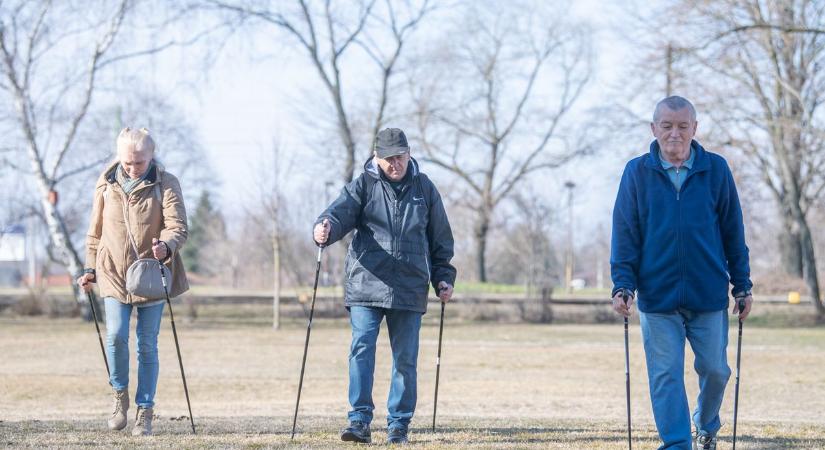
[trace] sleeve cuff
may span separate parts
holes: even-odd
[[[614,287],[611,293],[611,298],[615,297],[616,294],[624,289],[628,291],[630,297],[635,298],[635,294],[634,290],[628,288],[622,287]]]
[[[172,257],[173,252],[169,244],[165,241],[159,241],[162,242],[166,248],[167,254],[163,261],[164,263],[170,260]]]

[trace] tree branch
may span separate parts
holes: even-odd
[[[72,120],[71,125],[52,169],[50,176],[52,188],[56,182],[56,176],[60,165],[64,157],[71,147],[79,127],[86,115],[94,92],[96,75],[99,69],[99,63],[101,58],[111,47],[122,25],[126,15],[128,4],[128,0],[123,0],[111,22],[109,28],[100,41],[97,43],[91,59],[89,63],[88,76],[82,104]]]
[[[111,160],[111,156],[107,156],[100,158],[93,162],[79,167],[68,171],[61,174],[54,179],[54,183],[55,185],[66,179],[78,174],[85,172],[102,164],[110,160]]]

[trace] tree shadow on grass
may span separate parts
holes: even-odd
[[[627,441],[626,429],[600,428],[560,424],[554,427],[538,426],[490,427],[457,427],[453,426],[437,427],[435,434],[430,429],[414,430],[423,435],[429,434],[437,439],[439,443],[459,445],[467,442],[468,435],[478,435],[485,444],[531,444],[535,445],[556,443],[560,444],[576,442],[595,444],[596,443],[622,443]],[[641,434],[634,429],[633,442],[655,443],[655,432],[645,432]],[[439,434],[442,438],[436,438]]]
[[[435,434],[429,428],[412,430],[423,436],[430,435],[443,444],[452,444],[459,445],[466,442],[467,435],[484,436],[482,442],[492,444],[558,444],[579,442],[584,443],[611,443],[622,444],[627,441],[627,428],[601,428],[581,426],[569,426],[561,425],[556,427],[489,427],[483,428],[446,426],[437,428]],[[805,437],[783,435],[771,436],[745,434],[737,434],[737,444],[743,448],[758,449],[825,448],[825,436]],[[659,444],[659,439],[655,428],[634,429],[632,437],[634,444]],[[733,437],[720,435],[719,442],[730,446]],[[447,437],[437,438],[438,435]]]
[[[737,445],[749,449],[791,449],[814,448],[825,448],[825,436],[813,437],[771,436],[757,436],[746,434],[737,434]],[[720,436],[719,443],[728,445],[732,444],[732,436]]]
[[[411,442],[419,444],[432,444],[461,447],[471,442],[494,446],[530,445],[541,448],[553,445],[574,444],[585,446],[610,445],[623,446],[627,441],[626,427],[602,427],[563,422],[556,426],[458,426],[453,423],[438,427],[434,433],[427,427],[411,427]],[[71,421],[51,420],[0,421],[0,445],[14,446],[23,444],[35,435],[60,433],[79,434],[67,442],[81,446],[90,432],[113,439],[119,436],[109,431],[104,419],[85,419]],[[218,438],[219,442],[234,435],[250,437],[272,437],[279,441],[287,439],[291,433],[291,419],[267,417],[196,418],[197,436],[206,439]],[[795,431],[784,430],[784,435],[767,436],[744,432],[738,435],[737,442],[742,448],[755,449],[825,448],[825,433],[814,432],[815,436],[805,437],[787,435]],[[296,439],[313,441],[317,439],[332,444],[336,442],[340,421],[328,418],[306,417],[303,421],[299,420]],[[168,417],[160,416],[155,423],[156,436],[176,439],[192,435],[187,416]],[[633,428],[633,444],[643,446],[654,446],[659,443],[656,431],[653,427]],[[373,427],[373,442],[382,442],[384,434],[383,427]],[[726,447],[731,445],[730,435],[720,435],[720,443]],[[54,436],[43,443],[55,444],[61,441]],[[106,444],[99,442],[87,442],[92,445]]]

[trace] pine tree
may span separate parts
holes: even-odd
[[[189,218],[189,225],[187,242],[182,251],[182,255],[187,271],[203,275],[212,275],[209,265],[205,263],[204,259],[207,255],[206,249],[213,245],[226,236],[225,223],[221,213],[216,210],[210,199],[209,191],[203,191],[194,212]]]

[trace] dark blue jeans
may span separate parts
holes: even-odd
[[[376,344],[381,322],[386,317],[393,359],[391,384],[387,403],[388,413],[388,428],[400,428],[406,430],[414,413],[417,399],[417,360],[422,313],[409,311],[358,306],[354,306],[349,309],[352,329],[352,341],[349,359],[349,401],[352,408],[348,415],[349,421],[360,421],[368,424],[372,421],[374,406],[372,395],[374,377]]]

